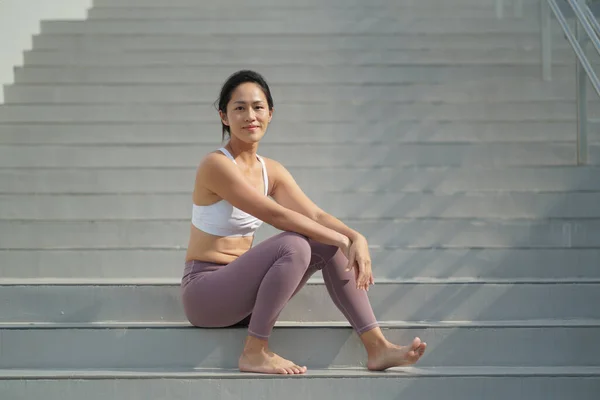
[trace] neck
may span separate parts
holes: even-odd
[[[230,152],[233,157],[236,161],[240,161],[246,165],[253,165],[257,160],[256,156],[258,147],[258,143],[253,143],[249,144],[236,139],[235,137],[231,137],[229,141],[225,146]]]

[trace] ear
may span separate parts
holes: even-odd
[[[219,115],[223,124],[227,126],[229,126],[227,115],[227,114],[219,110]]]
[[[274,109],[270,109],[269,112],[269,123],[271,122],[273,115]]]

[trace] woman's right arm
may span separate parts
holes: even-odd
[[[339,247],[347,254],[351,243],[348,237],[322,225],[295,211],[286,208],[260,193],[246,181],[239,169],[229,159],[216,153],[211,153],[204,158],[197,171],[196,184],[200,184],[237,208],[271,225],[280,230],[295,232],[322,243]]]

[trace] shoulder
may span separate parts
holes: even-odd
[[[274,180],[284,175],[289,173],[283,165],[279,162],[273,159],[261,156],[265,164],[265,166],[269,175],[269,179],[273,179]]]
[[[291,187],[297,185],[294,178],[291,173],[287,170],[285,166],[279,162],[275,160],[263,157],[263,159],[267,168],[267,171],[272,192],[276,191],[278,187]]]
[[[236,179],[237,171],[234,164],[220,151],[214,151],[207,154],[200,160],[196,169],[196,186],[205,186],[210,183],[214,184],[219,183],[225,179]]]
[[[230,160],[221,152],[216,150],[209,153],[204,156],[200,161],[197,168],[198,172],[204,169],[221,168],[229,162],[230,164]]]

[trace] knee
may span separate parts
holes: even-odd
[[[293,232],[285,232],[281,234],[281,243],[279,248],[280,256],[291,257],[301,265],[304,267],[308,267],[311,257],[311,246],[307,237]]]

